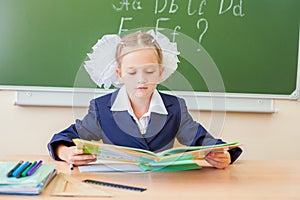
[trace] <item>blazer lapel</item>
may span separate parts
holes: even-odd
[[[141,134],[139,130],[138,126],[127,111],[120,111],[116,112],[113,112],[112,115],[119,129],[121,129],[124,134],[128,134],[128,136],[134,139],[138,142],[141,147],[139,148],[148,149],[149,149],[149,147],[143,136]]]
[[[130,115],[127,111],[118,111],[116,112],[112,112],[112,116],[119,129],[126,134],[128,134],[129,137],[138,143],[139,148],[150,150],[150,149],[147,143],[144,138],[141,134],[139,130],[138,126],[134,121]],[[113,92],[110,100],[108,101],[107,106],[110,109],[119,91],[119,89],[114,92]]]
[[[173,114],[173,113],[170,108],[172,107],[173,103],[166,98],[160,93],[166,108],[168,112],[168,115],[166,115],[155,113],[151,113],[150,121],[145,135],[145,138],[149,146],[153,140],[158,137],[160,132],[164,127],[168,121],[168,120],[172,118]]]
[[[165,115],[155,113],[151,113],[151,117],[150,120],[145,136],[146,142],[147,140],[148,145],[157,137],[160,132],[164,127],[166,125],[167,119],[173,114]]]

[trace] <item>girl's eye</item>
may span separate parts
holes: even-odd
[[[128,72],[127,73],[127,74],[132,75],[136,74],[136,72],[134,71],[130,71]]]
[[[155,72],[151,70],[152,71],[146,71],[147,74],[151,74]]]

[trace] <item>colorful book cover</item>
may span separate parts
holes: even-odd
[[[127,147],[102,143],[94,141],[89,141],[81,139],[73,139],[78,149],[83,149],[84,153],[89,154],[96,154],[98,160],[115,160],[117,161],[134,163],[139,166],[142,170],[147,171],[167,171],[182,170],[197,169],[202,168],[194,161],[204,159],[207,154],[212,151],[222,151],[226,150],[240,146],[241,145],[237,142],[206,146],[184,146],[172,148],[161,152],[157,153],[142,149]]]

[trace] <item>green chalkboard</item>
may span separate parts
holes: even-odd
[[[105,34],[122,32],[141,27],[153,27],[163,31],[163,28],[185,34],[202,47],[204,51],[212,60],[221,76],[225,91],[229,93],[278,94],[288,95],[296,91],[298,53],[300,4],[300,0],[156,0],[0,0],[0,87],[19,86],[36,86],[60,88],[79,87],[95,88],[95,86],[87,75],[78,82],[78,73],[85,74],[81,67],[86,58],[86,54],[90,52],[93,45]],[[218,88],[209,87],[205,75],[199,71],[184,55],[188,52],[181,52],[180,63],[178,71],[191,86],[187,88],[178,82],[173,84],[171,90],[198,91],[219,91]],[[167,36],[176,41],[176,34]],[[161,88],[171,89],[161,84]]]

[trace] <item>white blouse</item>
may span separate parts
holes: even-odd
[[[137,124],[140,131],[143,135],[145,134],[150,120],[150,116],[151,112],[153,112],[164,115],[167,115],[168,113],[161,97],[157,90],[154,90],[150,103],[149,110],[138,120],[134,113],[132,108],[126,91],[126,87],[122,86],[119,91],[115,100],[111,108],[111,111],[128,111],[128,112],[133,118]]]

